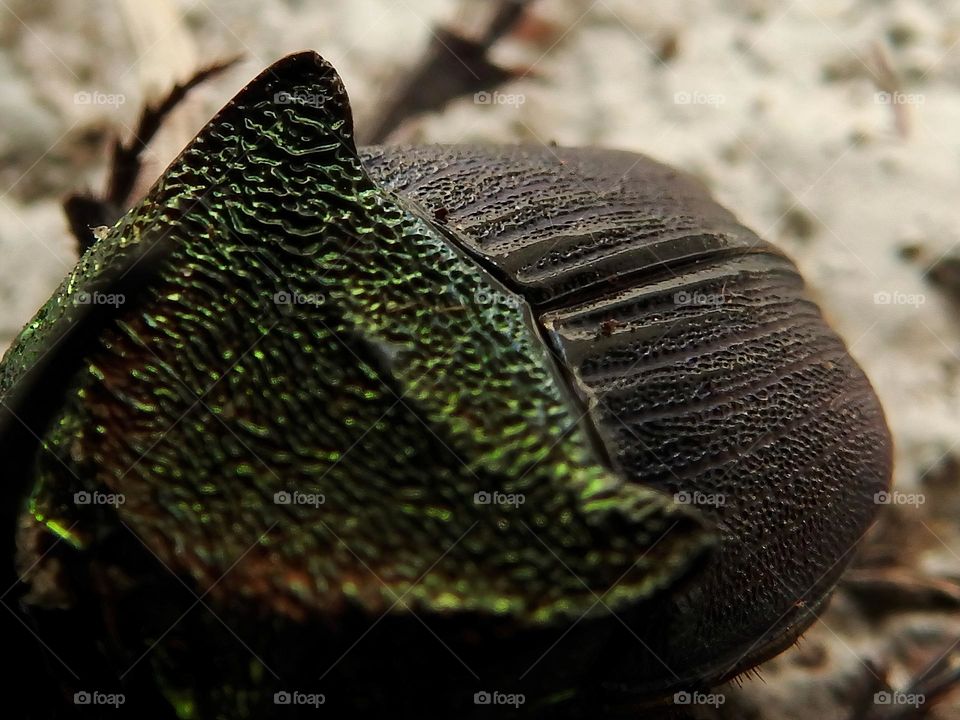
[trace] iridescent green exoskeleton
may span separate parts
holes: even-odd
[[[870,386],[808,300],[793,266],[676,172],[627,153],[536,149],[356,148],[348,100],[334,69],[312,52],[282,59],[252,82],[207,125],[140,203],[94,244],[9,350],[0,369],[5,526],[38,628],[74,627],[49,641],[67,669],[60,681],[69,689],[115,688],[142,717],[255,718],[314,713],[320,697],[333,715],[471,717],[506,698],[500,712],[556,717],[588,707],[610,716],[666,694],[729,678],[793,641],[832,587],[849,547],[873,516],[868,497],[889,479],[888,437]],[[697,302],[712,291],[728,300]]]

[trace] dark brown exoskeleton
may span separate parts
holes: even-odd
[[[876,513],[875,494],[887,488],[891,473],[891,441],[879,403],[866,377],[813,303],[794,264],[782,252],[739,223],[692,177],[637,154],[591,149],[431,146],[367,149],[363,158],[372,175],[389,189],[426,207],[445,209],[444,230],[483,265],[531,303],[545,341],[562,360],[569,385],[594,425],[597,450],[624,478],[663,490],[695,506],[717,524],[721,538],[719,552],[683,589],[638,608],[628,621],[644,642],[625,632],[611,655],[620,659],[603,684],[635,695],[720,682],[789,647],[817,615]]]

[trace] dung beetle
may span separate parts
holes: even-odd
[[[639,709],[727,681],[785,649],[812,623],[875,514],[874,495],[889,486],[891,442],[877,398],[865,376],[813,303],[796,268],[784,254],[743,226],[693,178],[637,154],[597,149],[473,146],[356,147],[349,103],[337,72],[314,52],[281,59],[251,82],[210,121],[137,205],[97,239],[7,352],[0,367],[6,572],[18,578],[17,620],[44,641],[65,706],[106,705],[144,717],[253,718],[313,715],[321,704],[336,716],[486,717],[492,709],[516,717],[636,717]]]

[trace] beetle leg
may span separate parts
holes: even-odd
[[[480,33],[470,34],[445,27],[439,27],[433,30],[431,39],[421,59],[401,82],[372,126],[372,130],[361,138],[362,144],[378,144],[383,142],[406,120],[415,115],[438,110],[458,97],[492,89],[522,73],[495,65],[487,56],[494,45],[518,26],[532,0],[500,0]]]
[[[239,60],[238,56],[202,68],[186,81],[175,85],[161,102],[155,105],[145,105],[131,138],[125,142],[116,137],[112,143],[110,166],[106,191],[101,197],[87,192],[71,194],[63,201],[63,207],[72,235],[76,238],[81,254],[97,240],[96,228],[103,226],[112,226],[129,208],[131,197],[142,168],[142,153],[162,126],[165,119],[184,99],[190,90],[231,67]]]

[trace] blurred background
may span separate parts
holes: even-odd
[[[518,142],[607,146],[640,152],[695,173],[743,222],[795,258],[827,316],[868,373],[884,403],[896,443],[896,492],[878,500],[883,514],[827,613],[799,645],[762,668],[764,683],[751,678],[724,688],[724,704],[690,709],[696,716],[751,718],[905,718],[913,708],[876,701],[876,692],[923,690],[937,701],[927,717],[960,718],[960,695],[950,695],[947,680],[960,675],[960,374],[960,3],[950,0],[651,0],[540,0],[530,3],[487,57],[511,79],[464,93],[441,110],[408,118],[388,140],[398,142]],[[370,138],[396,88],[447,30],[470,37],[488,18],[494,0],[290,0],[264,3],[254,0],[0,0],[0,349],[4,348],[74,264],[77,253],[59,204],[69,192],[103,190],[112,138],[128,138],[141,110],[202,67],[240,54],[239,63],[191,92],[147,150],[146,187],[220,106],[264,67],[292,50],[315,49],[338,69],[352,98],[359,134]]]

